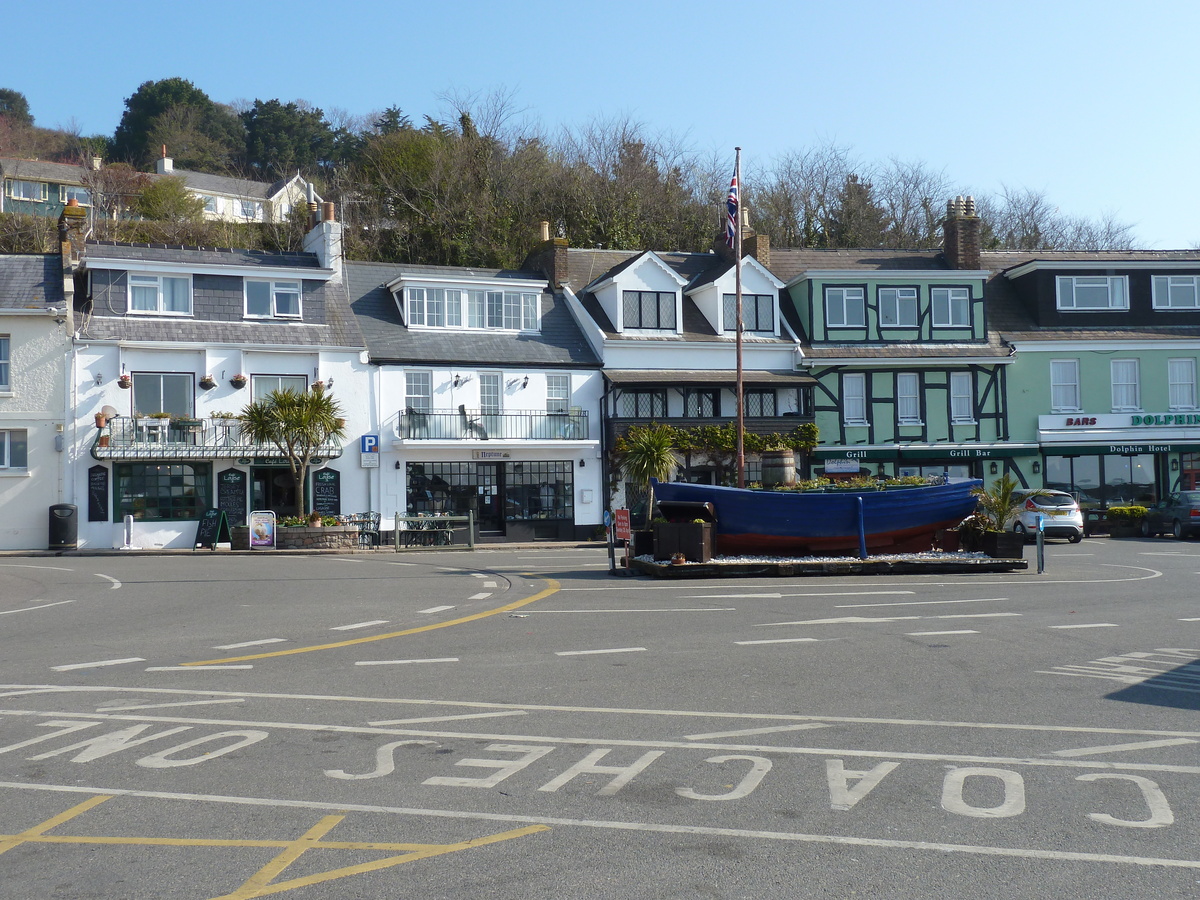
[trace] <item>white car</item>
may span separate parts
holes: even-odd
[[[1026,535],[1027,542],[1035,540],[1039,518],[1043,519],[1042,529],[1045,537],[1067,538],[1071,543],[1081,542],[1083,535],[1083,516],[1077,502],[1071,494],[1054,490],[1023,490],[1015,492],[1022,501],[1022,505],[1011,521],[1009,527],[1013,532]]]

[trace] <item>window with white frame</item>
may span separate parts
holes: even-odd
[[[66,204],[73,199],[81,206],[91,206],[91,196],[90,191],[86,187],[74,185],[59,185],[59,196],[60,202]]]
[[[128,278],[129,292],[129,311],[135,313],[147,313],[177,315],[190,315],[192,311],[191,280],[189,276],[169,276],[130,274]]]
[[[0,391],[11,391],[10,374],[10,367],[11,361],[10,356],[11,340],[8,335],[0,335]]]
[[[299,318],[301,314],[301,284],[297,281],[262,281],[245,279],[245,316],[249,318]]]
[[[486,415],[498,415],[502,408],[502,397],[501,374],[496,372],[480,372],[478,376],[480,393],[480,411]]]
[[[1140,410],[1139,371],[1139,363],[1137,359],[1115,359],[1110,362],[1110,367],[1112,390],[1112,407],[1114,411]]]
[[[918,323],[918,295],[916,287],[890,287],[878,289],[878,297],[880,325],[884,327],[915,327]]]
[[[21,428],[11,430],[0,430],[0,470],[25,469],[28,465],[28,451],[27,432]]]
[[[769,333],[773,334],[775,330],[774,315],[774,295],[766,294],[742,294],[742,309],[743,332]],[[723,330],[727,332],[736,332],[736,294],[723,294]]]
[[[843,416],[845,425],[868,425],[867,414],[866,375],[860,373],[843,374],[842,383]]]
[[[1164,276],[1152,277],[1153,309],[1200,309],[1200,276],[1191,275],[1179,276]]]
[[[865,293],[862,287],[825,287],[826,324],[830,327],[859,327],[865,325]]]
[[[261,215],[261,205],[258,201],[246,200],[239,200],[240,216],[247,219],[255,220],[259,219]]]
[[[47,198],[47,183],[17,179],[6,179],[6,194],[13,199],[34,202],[44,202]]]
[[[202,198],[204,205],[204,212],[211,214],[217,214],[219,210],[218,200],[215,196],[207,195],[203,195]]]
[[[971,372],[951,372],[950,378],[951,418],[953,423],[960,424],[969,424],[975,422],[974,394],[974,380]]]
[[[1078,412],[1081,408],[1078,360],[1069,359],[1065,360],[1050,360],[1051,408],[1053,412]]]
[[[404,290],[406,323],[409,327],[534,331],[539,329],[539,293],[518,291],[467,290],[447,288],[410,287]]]
[[[429,411],[432,407],[432,373],[427,371],[408,371],[405,377],[405,398],[406,408],[411,411]]]
[[[899,424],[921,424],[920,395],[920,381],[918,373],[899,373],[896,377],[896,391],[897,419]]]
[[[1169,409],[1177,411],[1196,409],[1196,358],[1177,358],[1168,360],[1169,396]]]
[[[676,330],[676,307],[677,295],[673,292],[639,291],[623,291],[623,327],[627,329]]]
[[[931,289],[932,323],[934,327],[969,327],[971,323],[971,306],[969,289],[965,287],[936,287]]]
[[[1061,310],[1125,310],[1129,309],[1127,280],[1126,276],[1058,276],[1056,280],[1057,292],[1057,308]]]
[[[191,373],[169,373],[137,372],[132,375],[132,396],[134,415],[146,416],[161,413],[182,417],[191,417],[194,407],[194,379]]]
[[[562,374],[550,374],[546,376],[547,386],[547,413],[552,414],[565,414],[569,412],[571,396],[570,375]]]
[[[307,389],[307,377],[302,375],[252,375],[252,396],[255,401],[263,400],[270,394],[275,391],[289,390],[298,393],[304,393]]]

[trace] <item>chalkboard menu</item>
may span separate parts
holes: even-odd
[[[193,552],[197,546],[206,546],[215,551],[218,541],[231,541],[229,529],[224,512],[220,509],[208,509],[201,514],[193,547]]]
[[[88,522],[101,522],[108,521],[109,477],[109,470],[105,466],[98,465],[88,468]]]
[[[230,526],[241,526],[246,524],[247,490],[247,473],[231,467],[219,473],[217,479],[217,508],[224,512]]]
[[[314,510],[325,516],[336,516],[341,514],[340,489],[340,471],[328,468],[324,468],[314,473],[312,479],[312,505]]]

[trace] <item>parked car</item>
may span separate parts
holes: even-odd
[[[1200,534],[1200,491],[1182,491],[1169,496],[1150,508],[1142,521],[1141,532],[1143,536],[1156,536],[1160,534],[1171,534],[1178,539],[1182,539]]]
[[[1072,543],[1081,542],[1084,532],[1083,517],[1078,504],[1072,494],[1054,490],[1022,490],[1014,493],[1022,501],[1022,505],[1013,518],[1009,526],[1013,532],[1025,535],[1028,542],[1036,538],[1039,516],[1044,519],[1042,529],[1045,537],[1065,538]]]

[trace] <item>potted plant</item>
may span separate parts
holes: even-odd
[[[122,389],[130,389],[132,386],[132,379],[130,375],[126,374],[121,374],[118,379],[118,386]]]
[[[1135,505],[1127,506],[1112,506],[1107,509],[1107,520],[1109,524],[1109,537],[1118,537],[1149,536],[1149,529],[1142,531],[1142,526],[1148,511],[1147,507]]]
[[[321,527],[323,522],[323,518],[321,513],[315,510],[313,510],[309,515],[307,521],[307,526],[311,528]]]
[[[217,382],[211,374],[206,374],[200,379],[199,384],[202,389],[209,390],[215,388]]]
[[[648,525],[652,521],[655,500],[651,485],[652,480],[667,481],[676,471],[678,463],[674,453],[674,436],[671,428],[656,423],[645,426],[633,426],[621,438],[617,449],[620,457],[619,469],[630,483],[645,487],[647,498],[646,520]],[[638,532],[633,532],[631,543],[635,556],[653,551],[653,531],[646,530],[641,538]]]
[[[994,481],[991,488],[980,487],[971,491],[977,498],[977,510],[970,519],[975,520],[971,527],[978,527],[981,533],[979,537],[982,551],[993,558],[1017,559],[1023,557],[1025,540],[1024,535],[1006,531],[1006,527],[1026,498],[1017,494],[1018,483],[1006,472],[1002,477]],[[960,526],[960,532],[967,522]]]
[[[246,375],[239,373],[230,378],[230,384],[236,389],[240,389],[246,386],[248,379]]]
[[[311,388],[314,392],[320,393],[325,390],[325,385],[324,381],[317,380],[312,383]]]
[[[108,419],[106,414],[102,412],[97,412],[95,415],[95,424],[98,429],[102,429],[106,427]]]

